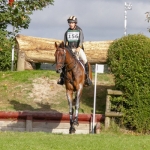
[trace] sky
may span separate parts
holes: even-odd
[[[41,11],[35,11],[31,16],[31,22],[28,29],[23,29],[19,34],[30,36],[45,38],[51,38],[56,39],[63,40],[65,31],[69,28],[67,20],[72,15],[78,17],[78,26],[82,28],[84,35],[84,41],[99,41],[114,40],[120,38],[124,35],[124,6],[125,0],[54,0],[54,5],[50,5],[45,8]],[[129,0],[128,2],[132,4],[132,10],[127,10],[127,34],[136,34],[141,33],[149,37],[150,35],[147,29],[150,25],[146,20],[146,15],[145,13],[150,11],[150,0]]]

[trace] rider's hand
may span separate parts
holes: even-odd
[[[78,52],[79,52],[81,48],[79,47],[75,50]]]

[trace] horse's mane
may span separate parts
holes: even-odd
[[[77,60],[78,60],[74,52],[73,52],[71,47],[67,46],[64,48]]]
[[[69,46],[65,46],[61,43],[59,46],[59,47],[68,51],[71,55],[72,56],[76,59],[77,59],[74,53],[73,52],[71,47]]]

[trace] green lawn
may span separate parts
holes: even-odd
[[[150,136],[148,135],[132,135],[128,134],[128,135],[117,133],[119,134],[115,133],[102,132],[101,134],[93,135],[92,134],[86,135],[73,135],[53,134],[40,132],[36,133],[31,133],[27,132],[23,133],[24,132],[0,132],[0,150],[150,150]]]

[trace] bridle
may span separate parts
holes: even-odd
[[[61,64],[61,68],[59,69],[62,69],[65,65],[66,53],[65,49],[59,49],[60,50],[56,50],[55,55],[56,61],[56,65]],[[61,62],[57,62],[58,54],[58,53],[56,52],[61,51],[63,50],[64,52],[63,56],[62,54],[62,60],[61,58],[62,61]],[[60,57],[60,56],[59,55],[59,57]]]
[[[61,68],[66,67],[66,70],[66,71],[70,71],[76,67],[77,61],[77,59],[75,59],[76,61],[74,62],[73,60],[71,63],[67,64],[65,64],[66,54],[66,49],[60,48],[62,49],[56,50],[56,53],[54,54],[57,54],[55,57],[56,57],[56,65],[61,64],[61,67],[58,69],[63,69]],[[62,51],[63,49],[64,53],[62,56],[64,58],[60,59],[63,60],[61,62],[57,62],[58,55],[58,54],[57,51]],[[70,68],[68,66],[73,63],[74,63],[73,67],[69,69],[67,69],[68,68]],[[70,51],[70,53],[71,53],[71,52]],[[59,57],[60,57],[60,56],[59,55]],[[75,56],[74,55],[74,57],[75,57]]]

